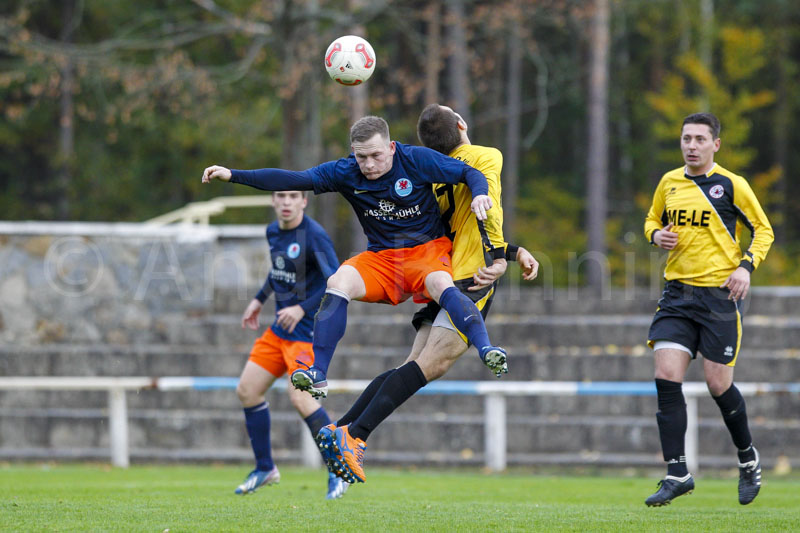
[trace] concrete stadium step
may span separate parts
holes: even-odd
[[[644,343],[653,315],[555,315],[551,316],[503,313],[498,310],[489,315],[487,325],[491,337],[502,344],[521,345],[532,343],[543,346],[634,345]],[[188,318],[180,317],[165,319],[164,327],[166,344],[222,346],[240,349],[252,345],[258,334],[250,330],[243,330],[240,325],[240,317],[228,314]],[[410,323],[410,314],[396,314],[353,315],[348,317],[346,333],[340,344],[355,346],[371,345],[411,347],[415,333]],[[749,315],[744,317],[744,336],[742,345],[744,349],[788,348],[800,346],[800,316]]]
[[[37,346],[0,346],[0,376],[64,376],[87,375],[118,376],[238,376],[249,352],[249,346],[238,351],[212,346],[180,345],[149,345],[133,346],[98,344],[86,345],[53,344]],[[510,373],[501,379],[508,380],[586,381],[651,381],[653,374],[653,353],[644,346],[567,346],[509,345],[508,349]],[[329,372],[330,379],[370,379],[391,368],[401,365],[407,357],[408,349],[404,347],[343,346],[338,351]],[[736,380],[750,382],[797,381],[800,376],[800,350],[742,350],[736,371]],[[480,361],[475,348],[470,348],[448,372],[446,379],[494,381],[494,377]],[[702,364],[699,360],[690,366],[686,381],[703,381]]]
[[[493,309],[505,313],[516,313],[530,315],[607,315],[641,314],[648,315],[654,313],[663,288],[663,282],[652,288],[612,289],[599,296],[585,289],[500,287],[497,292],[493,304]],[[768,287],[754,286],[750,292],[750,296],[741,302],[740,306],[746,315],[796,315],[800,305],[800,287]],[[257,286],[252,292],[229,289],[217,289],[214,293],[213,312],[219,314],[241,314],[257,290]],[[419,307],[408,300],[399,306],[363,303],[355,301],[349,307],[349,313],[374,315],[400,313],[409,316]],[[269,302],[264,311],[273,310]]]

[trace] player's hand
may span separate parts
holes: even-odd
[[[479,195],[474,197],[471,203],[471,210],[476,216],[478,220],[486,220],[487,216],[486,211],[492,208],[492,202],[491,198],[487,195]]]
[[[248,328],[253,330],[257,330],[259,326],[259,314],[263,306],[263,305],[258,299],[253,299],[247,307],[242,315],[241,324],[243,329]]]
[[[523,279],[527,281],[532,281],[537,277],[538,273],[539,264],[529,251],[522,247],[519,247],[516,254],[516,258],[521,267],[523,272],[522,275]]]
[[[276,323],[291,334],[294,330],[296,326],[305,315],[305,312],[300,305],[295,305],[278,310]]]
[[[202,178],[202,183],[210,183],[211,180],[216,179],[221,180],[219,181],[227,182],[231,180],[232,175],[231,171],[227,168],[220,166],[214,165],[205,169]]]
[[[669,224],[660,230],[656,231],[653,237],[653,242],[660,247],[667,250],[672,250],[677,245],[678,239],[678,234],[671,231],[674,225],[671,221]]]
[[[487,267],[481,267],[473,276],[474,285],[468,287],[468,291],[476,291],[488,286],[501,277],[505,272],[507,268],[507,261],[503,258],[495,259],[492,265]]]
[[[745,298],[748,292],[750,284],[750,272],[743,267],[738,267],[726,280],[720,287],[723,288],[728,288],[730,292],[728,298],[729,299],[735,301],[740,300]]]

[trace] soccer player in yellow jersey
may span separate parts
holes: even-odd
[[[446,231],[453,242],[452,257],[454,285],[471,298],[483,316],[488,312],[494,292],[494,283],[506,270],[506,255],[519,261],[523,269],[523,278],[530,281],[537,276],[538,264],[530,253],[522,247],[507,246],[503,238],[500,173],[502,168],[502,156],[498,149],[471,145],[467,133],[467,125],[460,116],[448,107],[432,104],[423,110],[418,123],[418,136],[425,146],[459,159],[485,174],[494,208],[487,212],[487,219],[482,222],[469,213],[470,191],[459,186],[434,185]],[[448,314],[433,302],[414,315],[413,323],[418,332],[410,355],[401,367],[387,371],[374,379],[346,414],[335,424],[324,427],[316,437],[330,470],[349,482],[364,482],[363,460],[367,436],[387,417],[417,390],[411,383],[396,379],[406,365],[418,365],[427,383],[441,377],[468,348],[467,340],[453,324]],[[483,360],[498,377],[508,370],[505,361],[498,365]]]
[[[720,122],[712,113],[697,113],[684,118],[680,140],[685,166],[664,174],[657,188],[645,224],[645,234],[652,244],[670,251],[665,270],[666,284],[648,335],[648,345],[655,350],[655,380],[658,398],[657,420],[664,459],[667,463],[667,475],[659,484],[659,490],[645,501],[648,506],[667,505],[673,499],[694,489],[694,481],[686,466],[684,447],[687,419],[682,383],[689,364],[699,351],[703,356],[703,370],[709,391],[720,408],[724,421],[738,450],[739,468],[739,503],[748,504],[757,496],[761,483],[760,455],[753,446],[743,397],[733,382],[734,366],[738,357],[742,333],[742,321],[738,302],[747,296],[751,273],[765,257],[774,238],[770,223],[746,180],[714,163],[714,155],[720,148]],[[740,247],[740,234],[743,225],[752,232],[752,242],[743,254]]]

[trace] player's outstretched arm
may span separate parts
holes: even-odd
[[[232,176],[231,170],[225,167],[220,166],[216,165],[212,165],[204,170],[202,178],[202,183],[210,183],[214,179],[226,182],[230,181]]]

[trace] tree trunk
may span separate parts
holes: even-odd
[[[507,242],[515,242],[515,203],[519,189],[520,128],[520,118],[522,111],[522,46],[521,31],[519,19],[515,18],[511,21],[508,43],[507,110],[505,151],[502,175],[504,222],[504,237]]]
[[[774,150],[774,166],[780,168],[782,174],[776,184],[777,191],[778,205],[774,206],[777,210],[778,214],[773,223],[777,242],[782,243],[789,242],[794,236],[786,234],[792,225],[788,223],[790,214],[789,201],[790,196],[788,175],[787,171],[789,166],[789,144],[792,113],[789,89],[789,79],[790,59],[789,52],[791,41],[789,33],[785,24],[781,24],[777,29],[778,36],[776,40],[777,46],[777,63],[778,77],[776,91],[776,102],[773,126]]]
[[[70,196],[73,178],[75,156],[74,99],[75,86],[74,71],[74,65],[71,57],[65,54],[60,70],[59,127],[59,139],[57,163],[57,188],[58,193],[57,206],[57,219],[68,220],[70,216]],[[63,25],[60,37],[61,43],[71,43],[77,25],[74,0],[66,0],[63,4]]]
[[[588,251],[594,258],[587,262],[588,285],[598,293],[606,283],[604,265],[598,261],[606,257],[605,229],[607,214],[608,162],[608,88],[609,66],[609,0],[595,0],[595,12],[592,23],[591,45],[588,130],[587,185],[587,223]]]
[[[470,84],[469,73],[469,65],[467,49],[466,24],[463,0],[446,0],[447,14],[446,20],[449,57],[448,80],[451,107],[457,111],[468,124],[472,124],[472,118],[469,106],[470,102],[469,88]]]
[[[425,105],[438,102],[439,98],[439,74],[441,67],[441,26],[440,22],[441,10],[441,6],[439,0],[434,0],[428,6],[425,11],[425,17],[427,25],[425,65],[426,82],[425,85]]]

